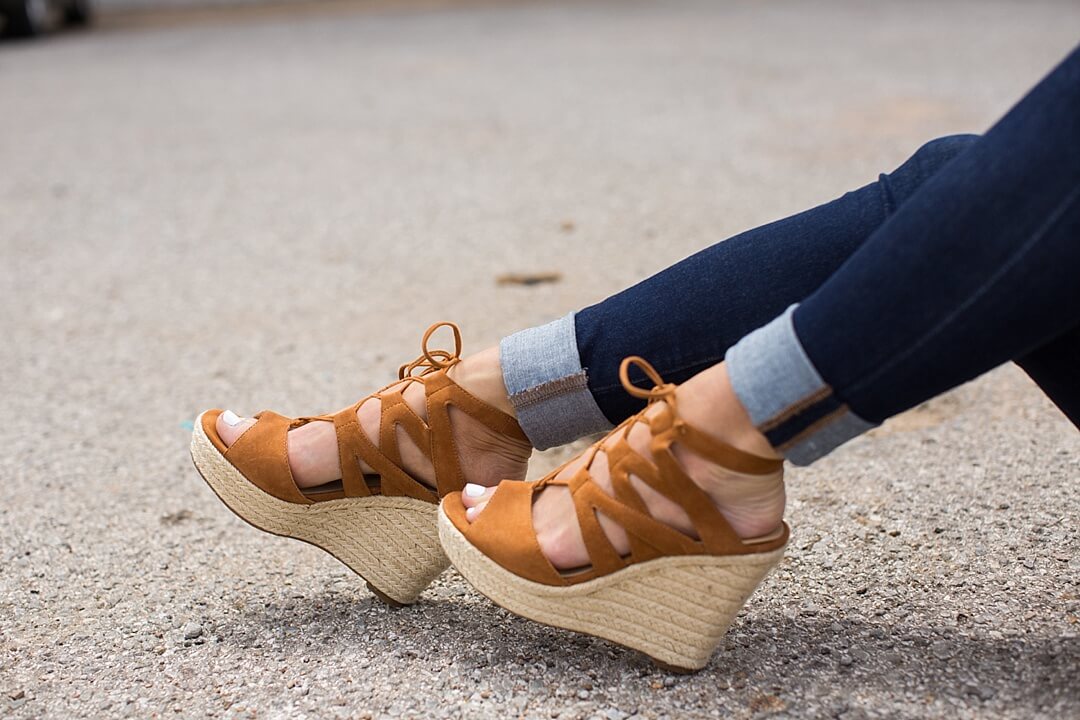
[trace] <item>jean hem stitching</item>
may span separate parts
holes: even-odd
[[[582,370],[573,374],[551,380],[515,393],[509,396],[512,403],[516,408],[526,408],[538,405],[557,397],[573,394],[583,391],[588,391],[586,371]]]

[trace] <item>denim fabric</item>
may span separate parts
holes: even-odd
[[[875,426],[852,412],[850,408],[836,401],[834,394],[805,353],[795,331],[793,319],[795,305],[768,324],[744,337],[727,352],[726,359],[730,383],[753,422],[774,445],[779,445],[772,436],[774,428],[789,426],[792,417],[798,417],[804,433],[801,442],[785,451],[786,457],[796,464],[806,464],[835,447]],[[814,412],[807,412],[807,407],[814,407]]]
[[[606,430],[612,427],[600,411],[588,389],[586,375],[579,358],[576,345],[574,315],[571,314],[545,325],[521,331],[503,339],[500,344],[500,363],[505,384],[519,423],[534,447],[538,449],[547,449],[586,435]]]
[[[1075,425],[1080,427],[1080,349],[1080,324],[1071,329],[1016,361],[1056,404]]]
[[[542,326],[524,330],[502,339],[500,349],[504,379],[521,426],[536,448],[546,449],[610,428],[644,406],[641,401],[626,394],[618,378],[619,363],[627,355],[643,354],[667,380],[681,382],[722,359],[729,346],[817,288],[916,189],[977,137],[971,134],[929,141],[893,173],[880,175],[878,181],[810,211],[749,231],[700,252],[601,303]],[[630,376],[640,385],[646,381],[633,370]]]
[[[798,445],[807,436],[807,419],[820,412],[819,403],[845,406],[871,423],[879,422],[1015,358],[1037,369],[1044,387],[1059,405],[1074,412],[1080,386],[1077,367],[1054,353],[1076,353],[1076,330],[1080,317],[1080,51],[1076,50],[983,136],[930,179],[794,312],[794,328],[805,352],[833,393],[805,407],[768,435],[781,450]]]
[[[611,424],[641,409],[643,402],[625,394],[618,379],[619,362],[627,355],[642,354],[670,381],[681,382],[720,361],[737,341],[799,304],[793,315],[794,334],[767,351],[768,343],[747,341],[757,349],[728,369],[743,379],[756,375],[749,357],[781,367],[796,355],[809,359],[830,394],[799,413],[765,422],[768,437],[792,458],[810,461],[851,435],[848,431],[830,434],[814,423],[840,408],[869,426],[1011,358],[1017,361],[1077,425],[1080,420],[1080,293],[1077,220],[1080,59],[1077,50],[984,138],[954,135],[925,144],[897,170],[832,202],[723,241],[574,316],[577,357],[561,376],[585,377],[596,406]],[[755,397],[767,389],[760,383],[737,390],[746,406],[800,406],[807,397]],[[547,411],[535,402],[533,418],[544,425],[557,415],[555,404]],[[548,443],[569,442],[575,433],[553,432]],[[780,338],[782,334],[764,330],[762,337]]]
[[[590,390],[607,419],[616,424],[643,407],[643,401],[627,395],[618,380],[618,366],[625,356],[638,354],[650,361],[666,380],[680,383],[723,359],[728,349],[749,332],[761,327],[818,289],[919,187],[977,139],[971,134],[936,139],[922,146],[894,172],[880,175],[877,181],[813,209],[745,232],[701,251],[630,288],[575,314],[578,354],[587,373]],[[646,380],[635,372],[630,375],[640,385]]]

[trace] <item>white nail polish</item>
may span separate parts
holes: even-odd
[[[478,511],[478,509],[474,507],[466,509],[466,519],[470,522],[474,521]]]
[[[231,427],[234,427],[244,421],[243,419],[230,410],[225,410],[221,415],[224,422]]]
[[[488,489],[477,484],[467,483],[464,488],[464,494],[469,497],[475,498],[482,497]]]

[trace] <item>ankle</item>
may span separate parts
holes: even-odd
[[[504,383],[499,354],[499,346],[494,346],[464,358],[447,372],[448,376],[471,394],[508,415],[515,417],[515,412]]]
[[[721,363],[700,373],[678,387],[676,397],[680,414],[687,423],[740,450],[765,458],[782,458],[765,437],[754,425],[731,385],[725,364]]]
[[[755,476],[735,475],[725,469],[712,465],[701,468],[697,473],[690,469],[691,475],[696,483],[705,490],[737,535],[745,539],[762,536],[775,530],[783,518],[786,502],[786,492],[782,471],[768,476]]]

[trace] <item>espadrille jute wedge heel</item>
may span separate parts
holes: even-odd
[[[460,330],[451,323],[438,323],[424,334],[422,356],[399,369],[399,381],[335,414],[291,419],[266,410],[232,445],[226,446],[215,429],[220,410],[205,411],[196,421],[190,448],[194,464],[211,488],[232,511],[253,526],[273,534],[300,539],[328,551],[365,579],[376,596],[391,604],[410,604],[449,563],[439,544],[436,525],[438,498],[462,488],[465,480],[450,428],[450,406],[503,435],[528,442],[515,419],[469,394],[446,374],[461,358]],[[287,453],[287,431],[312,422],[332,422],[337,438],[342,476],[339,482],[304,491],[294,483]],[[398,429],[404,430],[432,464],[435,476],[434,489],[410,476],[403,467],[397,441]],[[356,409],[373,397],[381,403],[378,446],[360,429]],[[426,421],[410,409],[401,393],[409,383],[422,383],[426,398]],[[454,332],[455,351],[428,350],[429,338],[442,325]],[[363,474],[361,462],[376,473]]]
[[[502,482],[474,523],[469,523],[460,493],[446,495],[439,516],[439,538],[452,563],[477,590],[511,612],[536,621],[604,638],[644,653],[671,670],[692,671],[705,666],[737,613],[770,570],[781,560],[790,530],[782,521],[772,533],[756,538],[740,539],[706,493],[687,476],[671,450],[678,443],[735,475],[759,478],[782,477],[782,461],[751,455],[725,444],[688,425],[676,413],[674,385],[666,384],[646,361],[635,357],[625,359],[619,372],[626,391],[649,400],[650,408],[630,418],[587,451],[582,465],[570,475],[558,469],[535,483]],[[569,488],[591,565],[571,571],[559,571],[545,558],[533,528],[532,507],[536,494],[552,484]],[[693,524],[697,537],[688,536],[653,518],[631,478],[638,480],[680,505]],[[625,529],[630,545],[629,555],[618,554],[599,523],[599,513]],[[648,458],[632,450],[626,439],[637,422],[647,424],[652,436]],[[613,495],[598,486],[589,473],[598,451],[606,455]],[[638,365],[656,385],[649,391],[630,384],[629,366]]]

